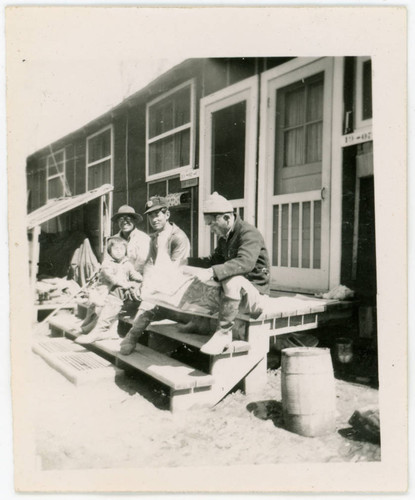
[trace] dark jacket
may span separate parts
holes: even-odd
[[[190,243],[186,233],[173,223],[169,223],[172,227],[171,233],[168,239],[168,252],[172,261],[180,264],[185,263],[190,253]],[[149,255],[147,261],[154,263],[157,256],[157,233],[150,234],[150,246]]]
[[[212,267],[216,278],[219,282],[230,277],[241,275],[248,279],[262,294],[269,294],[270,288],[270,264],[268,254],[263,237],[257,228],[242,220],[237,216],[232,230],[227,239],[223,237],[219,239],[217,248],[214,251],[211,256],[204,258],[188,258],[188,265],[207,268]]]

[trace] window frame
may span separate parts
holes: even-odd
[[[369,61],[374,62],[370,56],[362,56],[357,58],[356,63],[356,73],[355,96],[355,130],[361,129],[372,125],[373,119],[373,64],[372,67],[372,83],[371,81],[372,89],[372,118],[363,119],[363,69],[365,62]]]
[[[113,170],[114,160],[114,129],[113,124],[109,124],[96,132],[86,137],[86,155],[85,160],[86,164],[85,175],[85,190],[87,193],[90,189],[88,185],[88,178],[89,168],[104,162],[110,159],[110,179],[109,183],[113,185],[113,178],[114,174]],[[110,155],[94,161],[90,163],[88,162],[89,154],[89,140],[107,131],[110,130]]]
[[[65,147],[53,153],[48,154],[46,157],[46,203],[52,200],[58,198],[49,198],[49,180],[60,177],[62,180],[62,193],[61,197],[64,197],[66,193],[65,185],[66,181],[66,149]],[[55,156],[63,152],[63,173],[57,173],[53,175],[49,175],[49,158],[50,158]]]
[[[180,174],[180,172],[190,168],[194,168],[195,148],[196,109],[195,102],[195,78],[188,80],[164,93],[146,104],[146,151],[145,168],[146,182],[149,182],[162,179]],[[190,86],[190,120],[187,124],[181,125],[151,138],[149,136],[151,107],[166,98],[185,88]],[[150,169],[149,160],[149,146],[158,141],[174,135],[188,129],[190,130],[190,139],[189,164],[159,173],[151,174],[149,170]]]
[[[279,153],[278,162],[281,164],[277,167],[283,172],[285,168],[291,172],[290,177],[294,177],[304,168],[308,168],[311,175],[315,169],[319,170],[323,160],[322,156],[319,160],[307,161],[307,149],[308,143],[307,136],[308,126],[321,123],[323,131],[324,121],[324,90],[325,78],[324,71],[311,75],[288,86],[295,90],[295,87],[304,88],[305,93],[304,106],[304,119],[300,125],[284,126],[277,132],[276,142],[281,141],[278,148]],[[303,147],[304,162],[290,165],[285,165],[285,155],[286,151],[285,132],[300,128],[301,127],[303,131],[304,144]],[[311,120],[307,118],[307,106],[310,101],[309,92],[310,85],[323,83],[323,93],[321,105],[322,115],[320,119],[315,119]],[[287,90],[283,88],[278,91],[283,91],[283,106],[282,111],[284,116],[287,108],[286,95],[287,97]],[[323,154],[323,137],[321,143],[321,154]]]

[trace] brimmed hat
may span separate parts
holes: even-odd
[[[207,214],[211,213],[215,214],[216,213],[220,214],[223,213],[230,213],[235,211],[231,203],[224,197],[220,195],[216,192],[214,192],[206,199],[203,205],[203,213]]]
[[[129,216],[133,218],[136,222],[137,223],[141,222],[143,219],[141,215],[135,212],[134,208],[130,206],[126,205],[122,205],[124,206],[119,207],[117,213],[112,216],[111,221],[116,222],[120,217],[125,216]]]
[[[152,196],[147,202],[145,206],[145,210],[144,214],[147,214],[154,211],[159,210],[163,208],[168,208],[168,203],[166,198],[157,196]]]

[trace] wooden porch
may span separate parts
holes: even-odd
[[[238,317],[238,337],[224,353],[214,356],[201,353],[199,348],[208,340],[209,335],[182,333],[177,322],[170,320],[152,322],[134,353],[129,356],[119,354],[120,337],[114,332],[111,338],[82,346],[73,342],[81,333],[80,327],[86,312],[86,307],[79,303],[75,313],[63,311],[49,320],[50,335],[37,340],[32,350],[75,384],[94,382],[100,378],[114,377],[114,370],[124,370],[132,374],[143,374],[163,387],[169,399],[169,407],[172,412],[203,407],[213,407],[237,385],[247,394],[254,394],[262,389],[266,383],[267,357],[271,342],[277,337],[299,332],[316,330],[319,326],[329,324],[340,324],[351,319],[353,314],[353,302],[332,301],[301,298],[280,295],[280,311],[254,320],[243,316]],[[122,314],[119,320],[118,330],[122,336],[131,327],[133,314]]]

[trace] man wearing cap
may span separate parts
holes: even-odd
[[[154,282],[159,278],[166,281],[167,271],[172,264],[178,266],[185,263],[190,253],[190,243],[185,233],[177,226],[169,221],[170,216],[167,200],[163,197],[155,196],[150,198],[145,206],[147,216],[151,226],[155,232],[149,237],[151,238],[150,249],[144,270],[144,288],[146,285],[146,280],[151,281],[150,285],[154,286]],[[120,353],[127,356],[133,352],[140,337],[144,333],[145,329],[150,323],[156,319],[157,307],[153,304],[143,300],[140,305],[132,327],[120,345]],[[162,273],[166,270],[165,275]]]
[[[234,214],[234,210],[231,204],[227,199],[215,192],[207,198],[203,206],[204,220],[212,232],[218,236],[218,243],[216,249],[209,257],[188,259],[188,264],[197,267],[207,268],[204,272],[197,275],[202,281],[215,280],[221,284],[223,294],[221,298],[218,318],[219,324],[212,338],[200,350],[208,354],[220,354],[232,341],[232,328],[238,312],[248,313],[255,317],[261,314],[270,290],[270,266],[268,254],[263,237],[257,228],[246,222]]]
[[[143,220],[141,215],[135,212],[134,208],[127,205],[123,205],[118,210],[116,214],[112,217],[112,221],[117,222],[120,231],[116,234],[127,241],[127,256],[134,266],[135,270],[141,273],[143,272],[144,265],[149,252],[150,240],[149,236],[135,226]]]
[[[174,262],[179,265],[185,263],[190,253],[190,243],[185,233],[177,226],[169,221],[170,215],[166,198],[157,196],[154,196],[146,203],[144,212],[147,216],[150,224],[155,232],[150,235],[151,240],[149,256],[146,265],[151,264],[161,264],[165,258],[170,262]]]

